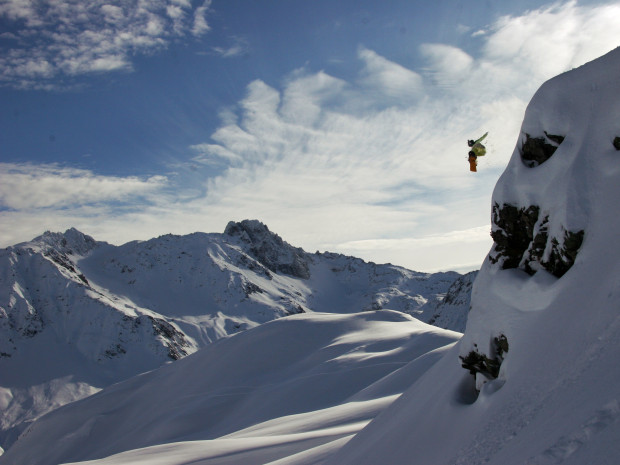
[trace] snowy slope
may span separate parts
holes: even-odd
[[[431,305],[425,313],[432,311],[432,317],[423,319],[428,323],[442,328],[464,333],[470,309],[472,286],[479,271],[472,271],[458,278],[450,287],[443,298],[435,304],[434,309]]]
[[[472,306],[464,337],[411,388],[326,463],[333,464],[419,463],[424,464],[616,464],[620,455],[620,317],[620,250],[616,239],[620,236],[618,201],[620,194],[620,153],[612,143],[620,134],[620,48],[603,57],[547,82],[532,99],[525,116],[521,137],[510,162],[494,191],[494,236],[497,240],[474,284]],[[461,367],[459,355],[482,354],[499,362],[495,338],[505,335],[509,350],[503,353],[498,377],[485,383],[484,375],[477,374],[478,395],[473,376]],[[560,145],[547,138],[545,144],[557,146],[550,158],[532,164],[524,147],[529,137],[545,140],[545,134],[566,136]],[[569,238],[583,229],[583,243]]]
[[[186,358],[108,388],[92,396],[59,409],[38,420],[0,460],[4,464],[53,464],[102,458],[119,453],[123,454],[98,463],[208,463],[266,463],[311,449],[327,450],[348,440],[436,362],[461,334],[427,325],[399,312],[385,310],[350,314],[305,314],[279,319],[217,342]]]
[[[63,233],[47,233],[31,242],[0,250],[0,443],[6,450],[28,424],[39,416],[59,406],[91,394],[108,385],[181,358],[218,339],[287,315],[314,311],[350,313],[387,306],[422,317],[426,308],[440,300],[458,273],[424,274],[389,265],[379,265],[335,254],[309,254],[288,244],[257,220],[229,224],[224,234],[198,233],[186,236],[164,236],[143,242],[132,242],[118,247],[97,241],[73,229]]]

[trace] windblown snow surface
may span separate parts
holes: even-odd
[[[194,354],[156,370],[115,385],[81,401],[74,402],[39,419],[1,459],[3,463],[55,464],[117,455],[95,463],[266,463],[317,447],[329,451],[363,428],[371,419],[432,365],[461,334],[432,327],[400,312],[381,310],[348,315],[322,314],[299,315],[275,320],[229,338],[222,339]]]
[[[620,195],[620,153],[611,142],[620,134],[620,48],[603,57],[545,83],[530,102],[515,151],[494,192],[493,202],[525,209],[535,204],[547,218],[548,237],[560,237],[564,230],[585,232],[573,266],[559,278],[541,268],[528,273],[520,267],[504,269],[502,261],[492,262],[495,245],[473,284],[472,306],[464,336],[429,326],[401,313],[384,311],[343,315],[314,313],[283,318],[219,341],[179,361],[118,384],[40,418],[0,460],[2,464],[52,464],[90,460],[92,465],[145,464],[368,464],[475,465],[616,464],[620,455],[620,264],[618,200]],[[483,384],[462,367],[460,357],[476,351],[492,356],[492,340],[503,334],[509,345],[497,377]],[[541,136],[545,133],[566,136],[550,159],[535,167],[527,167],[521,156],[525,135]]]

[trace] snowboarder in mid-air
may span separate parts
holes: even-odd
[[[477,171],[477,157],[486,155],[486,147],[480,142],[488,136],[488,132],[483,135],[483,136],[476,140],[468,140],[468,145],[471,149],[468,155],[469,155],[468,160],[470,164],[470,171],[475,172]]]

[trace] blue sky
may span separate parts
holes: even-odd
[[[490,211],[492,189],[514,149],[527,102],[545,80],[595,58],[620,45],[620,7],[616,2],[458,1],[382,1],[100,0],[0,0],[0,247],[28,240],[47,230],[62,231],[73,226],[98,239],[118,244],[168,233],[221,232],[229,220],[259,219],[289,242],[304,249],[347,253],[377,262],[389,262],[421,271],[478,269],[490,247]],[[489,130],[488,153],[476,174],[468,172],[466,139],[479,136]]]

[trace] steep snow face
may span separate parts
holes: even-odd
[[[442,328],[464,333],[471,305],[471,298],[472,286],[478,273],[477,271],[472,271],[460,277],[451,285],[443,299],[439,301],[428,323]]]
[[[510,242],[512,237],[520,236],[515,242],[522,242],[520,260],[507,267],[496,242],[480,279],[476,284],[477,294],[473,321],[463,342],[465,351],[475,343],[482,344],[483,349],[494,336],[511,330],[506,321],[513,311],[539,311],[549,307],[564,286],[574,286],[581,292],[586,292],[583,285],[592,279],[581,270],[587,264],[608,262],[601,255],[616,257],[618,251],[610,237],[617,232],[620,156],[612,141],[620,134],[620,48],[578,69],[559,76],[543,85],[533,98],[527,109],[519,141],[508,167],[498,182],[493,195],[493,205],[510,206],[519,211],[536,211],[527,222],[511,222],[512,232],[506,232],[494,212],[493,229]],[[545,144],[558,146],[548,159],[534,167],[522,156],[528,136],[548,139]],[[509,289],[521,289],[519,301],[513,303],[505,297],[492,303],[488,295],[501,294]],[[512,273],[499,273],[503,267],[526,271],[530,278],[519,271]],[[602,269],[596,273],[599,282],[606,278]],[[556,280],[553,276],[560,277],[569,272],[566,279]]]
[[[511,207],[503,218],[493,215],[496,243],[473,284],[472,307],[463,338],[413,386],[327,462],[331,464],[421,463],[444,464],[554,464],[616,463],[620,454],[620,372],[617,361],[620,354],[620,251],[616,242],[620,234],[620,153],[612,143],[620,134],[620,48],[599,59],[547,82],[530,102],[516,149],[493,194],[494,205]],[[543,139],[544,144],[556,146],[543,157],[534,157],[523,148],[528,138]],[[582,241],[577,244],[567,232],[583,231]],[[474,363],[463,369],[459,356]]]
[[[594,217],[603,198],[613,194],[619,152],[613,142],[620,133],[618,122],[620,115],[616,97],[618,83],[615,71],[615,51],[572,72],[559,76],[543,85],[533,98],[528,107],[518,143],[512,158],[494,191],[493,234],[496,243],[490,255],[493,262],[503,265],[512,258],[513,263],[506,268],[518,267],[532,274],[541,268],[559,277],[565,273],[574,262],[583,241],[587,239],[589,227],[601,219]],[[546,150],[548,157],[534,163],[528,160],[533,140],[538,142],[539,150]],[[508,221],[515,231],[506,230],[501,212],[506,207],[512,208],[503,216],[519,216],[522,221]],[[505,253],[504,248],[512,249],[510,253]]]
[[[0,251],[0,388],[3,394],[0,403],[0,443],[6,450],[29,422],[48,411],[120,380],[183,357],[214,341],[284,316],[315,311],[345,313],[392,308],[423,318],[429,313],[425,309],[441,300],[458,273],[424,274],[389,265],[379,265],[336,254],[309,254],[288,244],[257,220],[228,224],[225,234],[167,235],[143,242],[132,242],[118,247],[96,241],[74,229],[63,233],[46,233],[30,242]]]
[[[37,421],[0,460],[2,464],[54,465],[65,462],[101,459],[101,463],[127,464],[132,463],[266,463],[334,443],[340,445],[358,431],[433,365],[461,335],[430,326],[402,313],[386,310],[344,315],[330,314],[297,315],[273,321],[232,337],[223,339],[184,359],[110,387],[95,395],[57,410]]]

